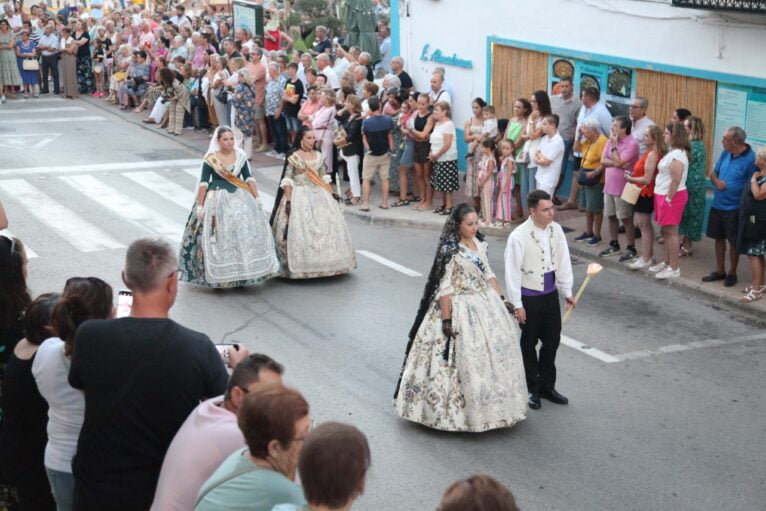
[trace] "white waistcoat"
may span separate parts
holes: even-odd
[[[521,265],[521,287],[536,291],[544,291],[544,274],[550,272],[555,272],[557,268],[556,257],[554,247],[560,246],[561,230],[556,228],[551,224],[545,228],[550,234],[549,241],[541,239],[537,233],[533,222],[529,219],[517,228],[524,246],[524,255]],[[546,257],[544,249],[549,248],[550,258]],[[550,247],[544,247],[543,243],[550,243]]]

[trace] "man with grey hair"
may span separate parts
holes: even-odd
[[[321,25],[317,25],[315,28],[315,40],[312,46],[312,53],[317,54],[322,54],[328,52],[332,50],[332,42],[328,36],[327,29]]]
[[[724,286],[729,287],[736,285],[739,255],[736,249],[736,244],[739,225],[739,209],[742,192],[756,170],[755,163],[755,153],[746,142],[746,133],[741,127],[733,126],[726,131],[722,138],[723,151],[716,164],[710,179],[715,188],[713,203],[709,215],[707,230],[707,236],[715,240],[716,270],[702,278],[703,283],[724,280]],[[730,267],[728,274],[725,270],[725,254],[728,241]]]
[[[107,320],[86,320],[77,330],[69,377],[70,386],[84,391],[86,412],[73,464],[75,483],[74,508],[81,510],[108,509],[112,510],[147,509],[151,506],[164,456],[174,436],[190,413],[202,400],[221,395],[226,389],[228,375],[220,355],[208,336],[184,327],[167,317],[175,300],[178,287],[178,268],[177,249],[164,239],[145,238],[134,241],[128,248],[122,278],[134,297],[129,317]]]
[[[367,82],[367,71],[365,67],[361,65],[356,65],[353,70],[353,74],[355,82],[355,92],[357,97],[361,98],[364,87]]]
[[[633,123],[633,127],[631,133],[632,137],[639,143],[639,156],[643,156],[647,149],[644,139],[646,132],[651,126],[655,125],[655,122],[649,118],[646,114],[649,104],[648,99],[644,97],[638,96],[631,101],[630,108],[630,116]]]
[[[404,59],[400,56],[396,56],[391,59],[391,72],[399,78],[401,83],[401,88],[409,92],[414,88],[414,85],[412,79],[408,73],[404,69]]]
[[[327,54],[323,53],[318,55],[316,60],[318,71],[327,78],[327,83],[329,87],[336,91],[340,88],[340,82],[336,72],[331,66],[330,58]]]
[[[444,87],[444,73],[435,70],[431,76],[430,84],[431,90],[429,96],[431,104],[434,104],[440,101],[444,101],[451,105],[451,96]]]

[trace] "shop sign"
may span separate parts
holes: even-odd
[[[584,87],[594,87],[599,90],[601,99],[606,105],[612,115],[629,115],[629,106],[631,101],[635,96],[635,74],[632,68],[550,55],[549,60],[549,94],[558,94],[558,82],[563,78],[567,77],[572,78],[575,96],[579,96]]]
[[[468,69],[473,69],[473,61],[459,58],[455,52],[451,55],[446,55],[439,49],[435,49],[429,53],[430,48],[430,44],[425,44],[421,52],[420,59],[422,61],[430,61],[445,65],[453,66]]]

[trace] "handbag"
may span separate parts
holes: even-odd
[[[341,125],[337,125],[334,131],[333,137],[333,141],[334,145],[340,149],[344,148],[352,144],[347,140],[347,133],[345,129]],[[340,140],[346,140],[346,142],[341,145]]]
[[[219,102],[223,104],[227,104],[229,100],[229,96],[227,91],[225,87],[222,87],[215,95],[215,97]]]
[[[599,185],[601,181],[601,175],[599,174],[592,178],[587,178],[587,173],[597,169],[588,169],[580,168],[578,172],[577,179],[578,183],[582,186],[589,187],[593,187]],[[591,147],[589,144],[588,148],[582,158],[583,161]]]
[[[520,152],[516,157],[515,161],[518,163],[526,164],[530,163],[529,148],[531,143],[528,139],[522,147]]]
[[[629,182],[625,184],[623,191],[621,195],[621,200],[629,204],[634,205],[636,204],[643,188],[635,184]]]
[[[746,217],[746,221],[743,232],[744,239],[755,241],[759,241],[766,240],[766,219],[760,219],[755,215],[750,215]]]
[[[35,71],[39,70],[39,64],[38,60],[34,59],[31,59],[27,58],[29,59],[24,59],[22,63],[22,69],[25,71]]]

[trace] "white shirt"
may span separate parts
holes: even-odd
[[[340,88],[340,82],[337,74],[333,68],[329,66],[327,66],[319,73],[323,75],[327,78],[327,82],[330,88],[336,90]]]
[[[433,103],[437,102],[442,101],[446,102],[451,105],[451,96],[444,87],[441,90],[435,93],[432,90],[429,94],[429,97]]]
[[[185,25],[191,26],[191,22],[187,16],[185,15],[180,17],[176,15],[175,15],[170,18],[170,20],[172,23],[180,28],[181,28]]]
[[[245,446],[243,435],[237,424],[237,416],[222,406],[223,395],[204,401],[193,410],[176,434],[167,451],[163,462],[151,511],[187,511],[193,509],[198,492],[202,486],[218,467],[229,455]]]
[[[350,61],[345,57],[336,60],[334,64],[334,69],[336,75],[342,76],[347,70],[350,65]]]
[[[456,160],[458,157],[456,138],[456,131],[454,123],[449,120],[440,123],[438,122],[435,123],[429,139],[431,146],[431,152],[435,154],[443,148],[445,144],[445,135],[452,135],[450,146],[444,154],[438,158],[438,162],[444,162]]]
[[[558,182],[562,164],[565,147],[563,139],[558,132],[552,137],[545,135],[540,138],[540,142],[538,150],[546,160],[551,160],[551,164],[547,165],[538,165],[536,176],[536,180],[539,188],[549,192],[551,187],[555,187]]]
[[[508,237],[504,258],[505,262],[505,281],[511,304],[516,308],[523,308],[521,289],[521,268],[525,253],[525,245],[519,232],[516,228]],[[556,259],[556,285],[559,291],[567,298],[572,297],[573,276],[569,251],[565,235],[561,226],[553,221],[552,227],[559,230],[559,245],[553,249]],[[535,236],[539,239],[543,252],[544,265],[549,266],[551,262],[551,237],[548,229],[542,229],[535,225],[531,226]],[[527,221],[532,222],[531,218]]]
[[[68,385],[68,377],[71,360],[64,355],[64,341],[56,336],[44,341],[38,349],[32,367],[32,372],[40,393],[49,404],[47,429],[48,439],[44,456],[44,464],[46,468],[72,474],[72,463],[84,418],[85,404],[83,392]]]
[[[686,190],[686,183],[688,171],[688,157],[685,151],[681,149],[673,149],[660,160],[657,167],[658,171],[655,183],[655,194],[662,195],[667,195],[672,181],[670,166],[673,161],[679,161],[683,166],[683,170],[680,182],[677,190],[678,192]]]
[[[55,48],[60,48],[59,38],[53,33],[50,35],[43,35],[40,39],[38,45],[43,46],[47,46]],[[49,56],[55,54],[55,51],[46,50],[42,50],[41,53],[44,56]]]
[[[634,120],[631,131],[631,135],[639,143],[639,156],[643,156],[647,149],[644,139],[646,131],[656,123],[646,116],[645,116],[635,122]]]

